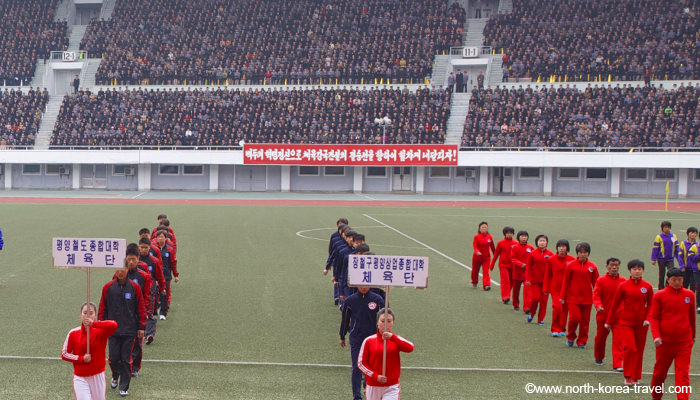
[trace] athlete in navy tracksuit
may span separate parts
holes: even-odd
[[[344,237],[345,243],[340,245],[334,259],[334,279],[339,291],[340,301],[342,303],[346,296],[343,269],[346,265],[348,255],[353,253],[353,242],[356,232],[352,230],[350,230],[343,233]]]
[[[151,254],[151,241],[147,238],[141,238],[139,242],[139,267],[149,274],[152,280],[150,295],[152,300],[146,309],[147,319],[145,334],[146,344],[151,344],[154,339],[156,331],[156,326],[157,318],[155,314],[159,297],[167,294],[165,281],[162,269],[162,265],[160,260]]]
[[[120,393],[124,396],[128,395],[128,390],[131,377],[131,357],[135,338],[142,339],[145,327],[145,303],[139,285],[127,279],[128,269],[124,268],[116,271],[116,279],[109,282],[103,287],[98,316],[99,321],[110,320],[117,321],[119,326],[115,332],[108,340],[109,348],[109,361],[112,372],[112,389],[119,385]]]
[[[340,328],[340,343],[341,347],[345,347],[345,336],[349,327],[350,335],[350,341],[352,368],[351,380],[354,400],[362,400],[361,387],[362,373],[358,367],[357,362],[362,344],[365,338],[376,333],[376,329],[377,313],[379,309],[383,308],[385,303],[381,296],[369,290],[369,287],[358,287],[358,291],[346,298],[342,308],[342,316]]]
[[[347,219],[342,218],[337,221],[337,230],[332,234],[330,238],[328,252],[329,254],[324,268],[323,275],[325,276],[334,264],[334,260],[339,243],[344,242],[340,232],[347,226]],[[338,286],[334,284],[333,287],[333,294],[334,302],[337,306],[339,299],[339,295]]]
[[[167,294],[160,296],[160,308],[159,312],[161,320],[165,320],[168,312],[171,298],[171,280],[173,280],[173,276],[176,283],[179,281],[179,274],[177,270],[177,261],[174,248],[166,242],[167,238],[165,231],[159,231],[156,237],[158,242],[165,281],[166,286],[165,290]]]

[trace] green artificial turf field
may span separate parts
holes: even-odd
[[[550,308],[543,327],[526,323],[524,314],[501,304],[498,285],[490,292],[472,289],[464,265],[471,264],[471,241],[480,221],[487,220],[496,241],[504,224],[530,231],[531,243],[539,232],[548,234],[551,250],[559,238],[592,243],[591,258],[604,274],[604,260],[613,255],[624,261],[638,257],[648,262],[645,278],[655,286],[657,271],[649,262],[650,245],[662,219],[670,219],[680,239],[687,225],[699,225],[700,214],[678,212],[480,208],[165,205],[3,204],[0,208],[0,226],[5,238],[5,249],[0,254],[0,399],[72,399],[72,365],[58,359],[66,333],[79,324],[78,306],[85,300],[85,272],[51,268],[51,238],[55,236],[82,237],[122,237],[134,242],[140,227],[154,228],[157,213],[167,213],[178,236],[180,283],[173,285],[173,305],[167,321],[159,321],[155,343],[145,347],[142,374],[131,382],[131,398],[156,399],[350,399],[350,349],[338,346],[339,311],[332,303],[330,279],[321,274],[327,254],[328,240],[338,217],[347,217],[354,228],[365,235],[373,252],[380,254],[430,256],[430,284],[427,290],[392,288],[389,301],[397,316],[394,331],[415,343],[415,352],[402,355],[402,399],[506,399],[541,398],[564,399],[649,399],[647,394],[526,394],[525,385],[621,385],[622,375],[610,372],[609,354],[603,367],[593,363],[594,315],[588,350],[566,348],[564,339],[549,336]],[[98,302],[101,288],[114,271],[94,271],[91,300]],[[652,371],[654,348],[648,337],[643,371]],[[691,373],[700,373],[700,360],[693,358]],[[108,398],[119,398],[116,392],[108,388]],[[643,375],[642,384],[649,384],[650,375]],[[697,375],[690,380],[699,391]]]

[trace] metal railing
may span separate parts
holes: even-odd
[[[463,49],[466,47],[473,47],[471,46],[462,46],[458,47],[450,47],[450,52],[449,54],[450,58],[463,58]],[[476,46],[479,50],[479,57],[484,57],[493,55],[493,50],[491,46]]]
[[[49,62],[74,62],[87,61],[88,57],[88,52],[83,50],[78,51],[52,51],[49,58]]]

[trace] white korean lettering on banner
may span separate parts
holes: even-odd
[[[401,286],[423,288],[427,288],[428,278],[428,269],[429,263],[427,257],[409,256],[360,255],[350,255],[348,266],[349,285],[354,286]]]
[[[84,267],[107,268],[119,268],[123,267],[123,261],[125,257],[126,245],[126,239],[100,238],[53,238],[52,247],[53,263],[54,267]]]

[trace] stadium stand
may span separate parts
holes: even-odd
[[[193,1],[183,0],[156,0],[145,2],[137,0],[123,0],[118,2],[109,21],[94,21],[89,26],[79,48],[88,51],[89,57],[103,59],[96,76],[97,84],[224,84],[227,80],[231,84],[289,83],[295,84],[342,83],[374,83],[375,79],[397,83],[422,83],[430,73],[435,53],[449,52],[449,46],[459,46],[466,12],[456,3],[449,5],[447,0],[377,0],[355,1],[301,0],[267,1],[245,0],[233,3],[222,0]]]
[[[30,89],[26,94],[18,90],[10,89],[6,89],[0,92],[0,148],[5,148],[5,146],[18,146],[33,145],[36,133],[42,117],[42,112],[48,100],[48,93],[44,90],[43,92],[38,89]]]
[[[447,90],[423,88],[412,92],[407,88],[399,89],[377,88],[373,90],[366,88],[348,89],[268,89],[164,90],[135,89],[129,90],[108,90],[95,93],[83,91],[77,96],[65,96],[51,142],[52,146],[237,146],[240,140],[250,143],[382,143],[382,129],[372,121],[377,117],[389,116],[394,123],[386,129],[385,143],[413,143],[434,144],[443,143],[446,123],[449,116],[450,94]]]
[[[61,51],[67,49],[67,22],[53,22],[53,16],[58,0],[0,0],[0,62],[0,84],[7,86],[13,86],[28,85],[34,73],[38,59],[48,59],[51,50]]]
[[[646,76],[659,80],[698,79],[698,69],[700,58],[698,35],[700,28],[700,2],[693,0],[666,1],[616,0],[513,0],[513,13],[502,13],[489,20],[484,30],[484,43],[503,55],[504,66],[508,66],[511,78],[529,78],[533,81],[541,80],[572,81],[641,80]]]
[[[643,147],[658,148],[681,147],[700,147],[700,123],[698,119],[700,86],[681,86],[668,90],[661,87],[633,87],[629,85],[590,85],[584,90],[567,87],[533,88],[520,85],[516,88],[475,89],[472,94],[467,121],[462,139],[462,146],[488,148],[492,147],[573,148],[617,148]]]

